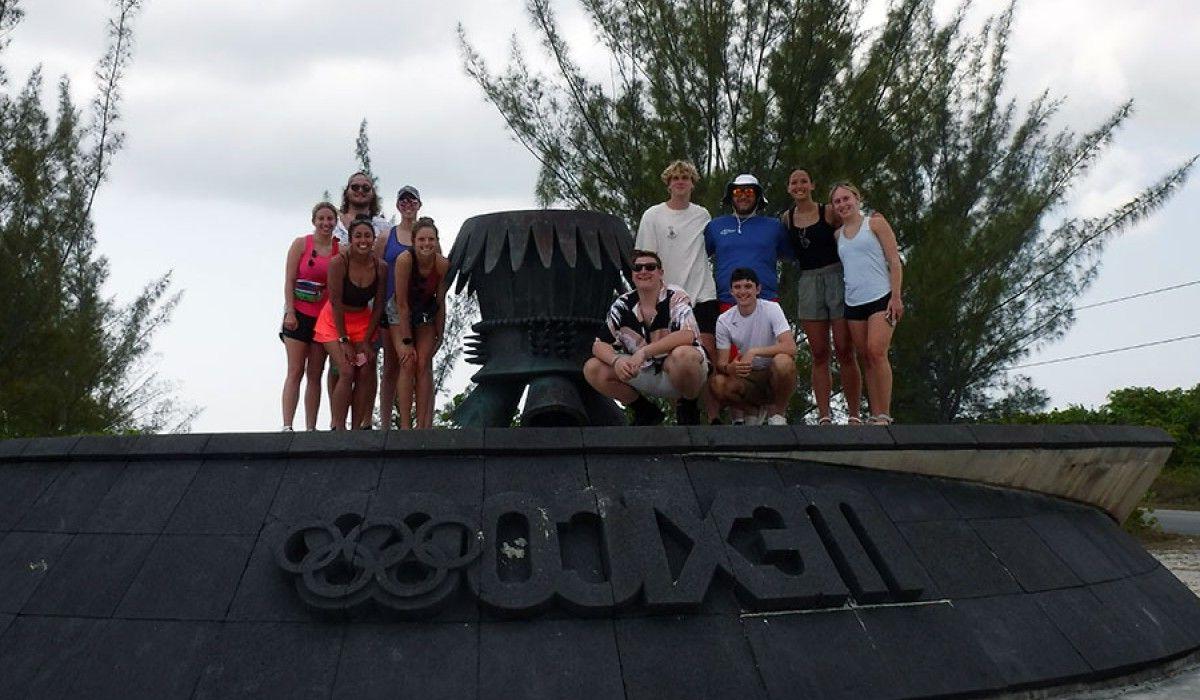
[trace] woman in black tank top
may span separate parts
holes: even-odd
[[[806,169],[798,168],[792,172],[787,186],[795,204],[781,214],[781,221],[788,227],[800,273],[797,302],[798,314],[812,357],[811,383],[818,410],[818,425],[832,424],[830,403],[832,391],[831,346],[838,359],[849,424],[860,424],[861,376],[844,316],[844,282],[834,233],[840,224],[832,207],[812,201],[814,185]]]
[[[415,413],[415,428],[432,428],[435,393],[433,381],[433,359],[442,341],[445,323],[445,280],[449,270],[449,262],[440,252],[437,227],[432,218],[422,217],[415,224],[413,230],[413,248],[397,257],[395,268],[395,321],[389,328],[401,368],[396,397],[400,429],[408,429]]]
[[[337,368],[337,379],[331,398],[332,426],[335,431],[345,429],[347,413],[351,413],[351,426],[361,426],[369,415],[373,404],[375,365],[376,359],[374,338],[384,306],[386,293],[386,265],[373,253],[375,230],[370,218],[360,218],[353,221],[348,230],[349,242],[344,251],[331,260],[329,270],[329,319],[324,323],[318,322],[317,339],[324,343],[330,358]]]

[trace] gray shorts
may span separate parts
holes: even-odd
[[[844,318],[844,301],[845,287],[842,263],[835,263],[825,267],[812,270],[805,270],[800,273],[797,289],[797,313],[800,320],[820,321]]]
[[[627,384],[644,396],[668,399],[676,399],[681,397],[681,393],[671,382],[667,373],[660,368],[648,367],[641,370],[638,375],[632,378]],[[704,377],[708,374],[709,362],[702,348],[695,346],[694,351],[700,354],[704,367]]]

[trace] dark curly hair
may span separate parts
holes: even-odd
[[[352,174],[347,180],[342,192],[342,198],[340,212],[345,213],[349,211],[349,191],[350,182],[356,177],[361,175],[371,180],[374,195],[370,207],[370,213],[371,217],[375,217],[379,215],[382,209],[380,197],[374,183],[374,179],[370,174],[363,171],[359,171]]]

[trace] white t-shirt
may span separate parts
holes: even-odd
[[[736,306],[727,310],[718,317],[716,324],[715,335],[717,350],[728,349],[735,344],[741,351],[775,345],[780,334],[792,331],[781,307],[778,303],[758,298],[754,312],[744,317]],[[768,367],[771,361],[768,357],[755,356],[752,365],[753,369],[762,369]]]
[[[706,252],[703,231],[711,216],[704,207],[691,203],[683,210],[672,210],[665,202],[653,206],[646,210],[640,221],[634,248],[657,253],[664,264],[664,283],[681,287],[695,303],[716,299],[716,290],[713,276]]]
[[[349,234],[339,215],[334,229],[333,234],[339,241],[341,246],[345,246],[349,245]],[[372,223],[376,231],[376,236],[385,235],[389,232],[392,225],[388,219],[378,215],[373,218]]]

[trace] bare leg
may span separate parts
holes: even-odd
[[[416,346],[415,369],[416,373],[415,382],[416,427],[422,429],[431,428],[433,421],[434,395],[432,362],[434,352],[433,348],[436,340],[435,330],[432,325],[426,324],[414,328],[414,341]]]
[[[306,366],[306,380],[304,400],[306,430],[315,430],[321,401],[322,377],[327,354],[323,345],[319,343],[314,342],[309,344]]]
[[[826,418],[831,416],[830,404],[832,389],[832,376],[830,362],[830,322],[818,320],[802,320],[801,324],[806,337],[812,358],[811,384],[819,418]]]
[[[886,320],[886,312],[878,312],[870,316],[866,323],[867,330],[866,335],[865,355],[867,359],[867,386],[872,415],[890,414],[890,404],[893,378],[888,353],[894,328]]]
[[[630,386],[617,378],[616,374],[612,367],[593,357],[584,364],[584,375],[590,385],[603,395],[620,401],[626,405],[633,403],[639,396],[638,392]]]
[[[366,364],[353,370],[355,374],[353,393],[354,418],[353,424],[356,429],[365,425],[370,426],[373,415],[373,407],[375,395],[375,382],[370,380],[376,377],[377,362],[375,352],[369,352]]]
[[[374,405],[378,381],[378,375],[376,369],[376,353],[372,343],[368,343],[370,357],[368,364],[361,368],[357,368],[355,383],[356,390],[360,382],[364,388],[364,393],[355,392],[355,399],[353,409],[356,413],[353,425],[354,430],[364,427],[373,428]],[[362,371],[368,366],[373,369],[369,372]]]
[[[794,358],[787,354],[777,354],[772,359],[768,376],[771,389],[773,402],[768,411],[772,414],[785,415],[789,401],[795,390],[797,372]],[[826,400],[828,406],[828,395]]]
[[[860,415],[861,409],[862,379],[848,325],[844,319],[834,319],[831,324],[834,351],[838,359],[843,394],[846,402],[848,415],[856,416]]]
[[[308,353],[308,344],[290,337],[284,337],[284,343],[287,359],[287,366],[281,399],[282,407],[282,425],[286,427],[292,426],[299,398],[299,385],[304,374],[305,364]]]
[[[867,320],[847,320],[847,325],[852,345],[853,351],[858,359],[862,364],[864,374],[866,374],[867,382],[868,413],[874,414],[874,397],[871,393],[870,386],[870,371],[869,358],[866,353],[867,343]],[[851,412],[849,416],[859,417],[858,413]],[[847,402],[849,407],[849,399]]]
[[[345,430],[347,414],[350,406],[354,381],[354,372],[352,367],[345,357],[340,343],[335,341],[324,344],[333,365],[338,369],[336,386],[331,396],[331,426],[333,430]]]
[[[663,369],[666,373],[672,385],[687,399],[695,399],[699,394],[705,382],[704,367],[700,350],[692,346],[681,346],[674,349],[665,360]]]
[[[406,430],[412,427],[414,397],[416,357],[412,357],[403,365],[398,365],[398,372],[394,394],[394,401],[399,420],[399,428]],[[393,327],[393,334],[392,339],[394,348],[400,347],[399,331]]]
[[[379,409],[382,429],[386,431],[392,429],[392,419],[396,395],[396,385],[400,370],[398,358],[395,351],[395,340],[390,328],[385,331],[381,331],[382,343],[382,369],[379,384]]]

